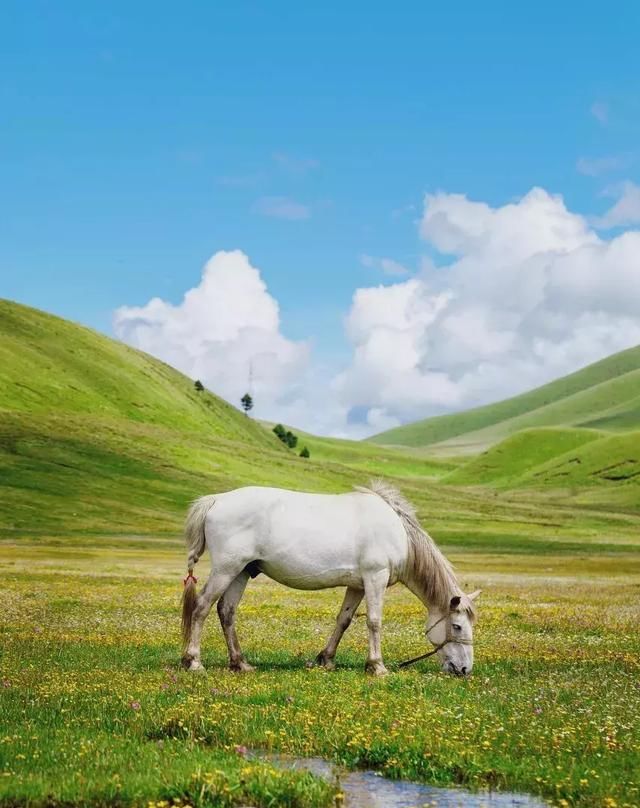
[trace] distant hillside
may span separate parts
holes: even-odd
[[[259,445],[274,447],[277,442],[255,423],[229,404],[207,391],[197,392],[192,381],[171,367],[152,357],[82,326],[16,303],[0,299],[0,410],[37,414],[85,416],[101,420],[122,419],[136,423],[199,431],[203,429],[225,438],[255,441]]]
[[[477,454],[519,430],[544,426],[586,427],[603,430],[618,431],[640,428],[640,347],[634,347],[611,356],[572,374],[513,398],[463,412],[423,420],[384,432],[368,439],[378,444],[420,447],[429,446],[440,453]]]
[[[463,459],[428,457],[422,450],[414,450],[404,447],[399,449],[391,447],[379,446],[361,441],[322,437],[310,434],[290,425],[284,425],[286,429],[291,430],[298,438],[298,449],[304,445],[310,450],[312,460],[324,463],[334,463],[343,464],[355,469],[361,469],[364,474],[374,476],[389,476],[438,479],[464,462]],[[264,428],[271,431],[275,425],[271,422],[262,421]]]
[[[308,460],[285,448],[271,431],[208,391],[196,392],[193,381],[160,361],[81,326],[18,304],[0,299],[0,537],[56,535],[75,536],[80,545],[87,534],[145,534],[179,536],[187,503],[196,496],[252,483],[319,491],[347,490],[375,475],[404,475],[417,481],[449,472],[455,464],[428,463],[414,454],[358,443],[334,441],[302,435],[313,454]]]
[[[486,484],[513,487],[520,483],[523,477],[530,476],[541,466],[602,437],[605,433],[593,430],[566,428],[539,428],[523,430],[507,438],[458,468],[444,478],[447,483],[459,485],[475,485]]]
[[[586,443],[573,450],[565,452],[532,469],[520,479],[522,485],[584,488],[592,486],[627,486],[632,483],[633,487],[629,489],[632,500],[636,507],[639,501],[638,488],[640,481],[640,431],[608,435]]]
[[[524,430],[510,437],[459,467],[444,478],[443,482],[455,486],[489,486],[493,489],[516,492],[520,498],[535,489],[540,493],[546,491],[553,496],[560,494],[564,497],[571,495],[573,504],[585,504],[592,508],[604,504],[621,512],[636,513],[640,502],[640,431],[611,434],[588,429],[554,428]]]
[[[290,465],[296,461],[276,438],[251,419],[208,391],[197,392],[192,381],[164,363],[84,327],[15,303],[0,299],[0,535],[15,532],[114,532],[132,530],[160,533],[177,532],[188,501],[199,494],[261,479],[259,459],[270,463],[270,480],[291,479]]]

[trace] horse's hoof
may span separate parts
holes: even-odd
[[[255,667],[243,660],[239,660],[241,661],[230,663],[229,667],[231,671],[239,673],[247,673],[255,671]]]
[[[367,661],[365,668],[365,672],[369,675],[379,677],[388,676],[389,672],[386,668],[382,662]]]
[[[181,661],[182,667],[186,670],[196,672],[200,672],[204,673],[205,669],[199,660],[193,658],[187,655],[183,656]]]
[[[321,652],[316,658],[312,666],[312,667],[317,666],[321,667],[328,671],[332,671],[335,670],[335,663],[333,659],[327,657]]]

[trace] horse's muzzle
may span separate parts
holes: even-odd
[[[452,661],[447,661],[443,667],[444,671],[450,674],[461,677],[470,675],[470,671],[468,670],[466,666],[459,667],[455,665]]]

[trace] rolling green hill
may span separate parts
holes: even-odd
[[[69,321],[8,301],[0,300],[0,410],[42,415],[54,413],[88,417],[106,422],[114,420],[194,431],[205,430],[221,437],[254,441],[258,445],[273,447],[275,443],[259,426],[222,400],[206,391],[198,394],[191,380],[171,367],[143,353]]]
[[[590,429],[545,427],[523,430],[511,436],[460,466],[442,478],[441,482],[452,486],[481,487],[476,490],[509,492],[510,496],[523,501],[533,497],[540,500],[543,511],[551,505],[550,497],[594,508],[604,506],[609,510],[616,510],[620,513],[637,513],[640,506],[640,431],[617,433],[611,433]],[[541,502],[546,497],[546,505]]]
[[[447,483],[459,485],[472,485],[487,484],[513,487],[525,476],[542,465],[601,437],[604,433],[593,430],[564,428],[539,428],[523,430],[507,438],[458,468],[444,478]]]
[[[430,463],[409,453],[355,443],[304,436],[313,454],[310,461],[285,448],[272,432],[211,393],[195,391],[193,381],[158,360],[86,328],[10,301],[0,301],[0,535],[98,533],[105,535],[132,533],[177,534],[188,502],[200,494],[247,484],[270,484],[309,490],[337,491],[365,482],[370,475],[405,476],[409,479],[433,478],[452,469],[452,464]]]
[[[614,486],[619,487],[633,484],[629,492],[636,505],[640,504],[640,491],[638,487],[640,480],[640,431],[635,432],[601,435],[599,439],[584,442],[573,449],[560,453],[526,472],[518,481],[521,486],[545,486],[583,488],[595,486]]]
[[[415,504],[426,525],[448,546],[481,549],[498,545],[532,553],[543,542],[553,542],[539,507],[548,512],[549,490],[574,483],[552,464],[571,449],[587,451],[576,436],[548,435],[545,449],[539,438],[518,438],[505,474],[496,467],[480,474],[462,467],[463,459],[430,458],[423,450],[395,449],[368,443],[321,438],[299,432],[300,445],[308,445],[312,458],[304,459],[284,447],[270,430],[208,392],[196,393],[192,381],[159,361],[90,330],[24,306],[0,301],[0,542],[19,541],[80,550],[89,540],[116,547],[126,540],[132,547],[153,540],[180,552],[181,525],[188,502],[200,494],[251,484],[264,484],[311,491],[343,491],[380,475],[399,485]],[[609,536],[629,531],[627,512],[638,510],[629,491],[636,485],[590,477],[553,511],[554,524],[565,525],[564,537],[584,534],[585,525],[605,519]],[[523,477],[541,467],[547,476],[530,480]],[[623,517],[611,512],[612,501],[627,509]],[[580,522],[573,507],[582,496]],[[594,501],[605,516],[591,516]],[[473,486],[476,482],[491,483],[492,489]],[[519,491],[503,483],[518,480]]]
[[[440,454],[477,454],[522,429],[546,426],[583,427],[614,431],[628,430],[640,427],[640,346],[613,355],[572,374],[513,398],[463,412],[423,420],[387,431],[368,439],[378,444],[420,447],[428,446]]]
[[[74,520],[86,530],[115,531],[138,524],[163,533],[189,499],[227,475],[229,467],[248,465],[258,452],[273,454],[275,467],[288,461],[286,450],[257,424],[208,391],[196,392],[192,381],[158,360],[68,321],[5,300],[0,303],[0,531],[72,525]]]
[[[290,430],[298,437],[298,449],[305,446],[310,450],[313,460],[322,462],[343,464],[371,475],[430,478],[439,479],[465,461],[460,458],[444,458],[427,456],[422,450],[415,450],[405,447],[400,450],[384,446],[376,445],[363,441],[322,437],[305,432],[291,425],[285,425],[285,429]],[[271,431],[274,423],[263,421],[264,427]]]

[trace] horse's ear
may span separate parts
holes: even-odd
[[[451,598],[450,603],[450,608],[452,611],[456,609],[457,609],[460,604],[461,600],[461,596],[455,596]]]
[[[483,590],[479,589],[472,593],[467,596],[469,600],[474,601],[479,597]]]

